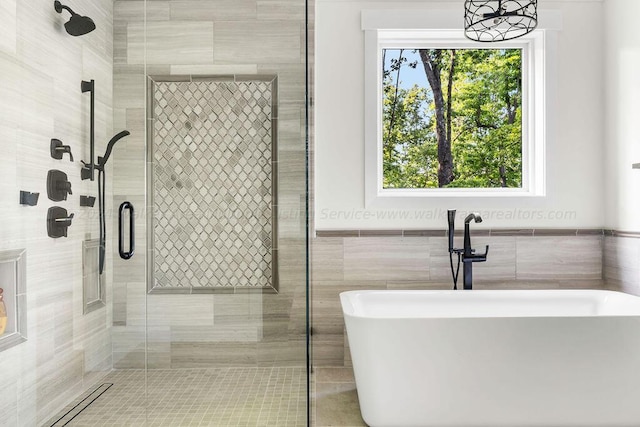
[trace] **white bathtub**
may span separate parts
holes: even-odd
[[[361,410],[364,420],[371,426],[461,426],[504,427],[564,426],[595,427],[640,426],[640,298],[618,292],[586,290],[530,291],[351,291],[340,294],[352,358]]]

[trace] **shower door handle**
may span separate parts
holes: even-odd
[[[134,254],[135,248],[135,235],[134,212],[134,208],[132,203],[125,201],[120,205],[119,210],[119,254],[121,258],[127,260],[131,258]],[[124,243],[124,211],[129,209],[129,251],[125,252]]]

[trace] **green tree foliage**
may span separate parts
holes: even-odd
[[[454,179],[445,187],[472,188],[518,188],[522,186],[522,124],[521,51],[517,49],[456,49],[456,68],[442,68],[441,77],[443,87],[447,87],[451,80],[451,151],[453,159]],[[410,68],[421,70],[412,59],[417,57],[415,51],[387,50],[384,54],[394,58],[384,62],[383,83],[383,188],[438,188],[438,147],[436,139],[436,114],[432,91],[426,77],[409,87],[402,84],[403,70]],[[451,58],[452,50],[442,49],[438,57]]]

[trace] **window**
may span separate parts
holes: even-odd
[[[383,156],[383,188],[522,188],[522,49],[432,49],[386,48],[382,50],[382,112],[381,129]]]
[[[422,197],[544,196],[544,68],[543,31],[537,31],[527,37],[497,44],[482,44],[466,40],[461,31],[443,30],[378,30],[366,32],[365,57],[366,196],[368,204],[377,198]]]

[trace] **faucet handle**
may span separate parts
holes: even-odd
[[[62,141],[54,138],[55,139],[51,139],[50,150],[51,157],[58,160],[62,159],[64,153],[69,153],[70,161],[73,162],[73,156],[71,152],[71,147],[68,145],[63,145]]]
[[[54,238],[67,237],[67,229],[71,226],[74,215],[73,213],[68,214],[66,209],[58,206],[54,206],[49,209],[47,215],[47,230],[48,236]]]
[[[472,249],[470,254],[465,256],[463,251],[463,258],[469,261],[470,262],[485,262],[487,258],[487,255],[489,251],[489,245],[486,245],[485,252],[482,254],[478,254],[474,252],[476,251]]]
[[[486,245],[485,252],[482,254],[474,254],[473,257],[475,259],[478,261],[486,261],[488,252],[489,252],[489,245]]]

